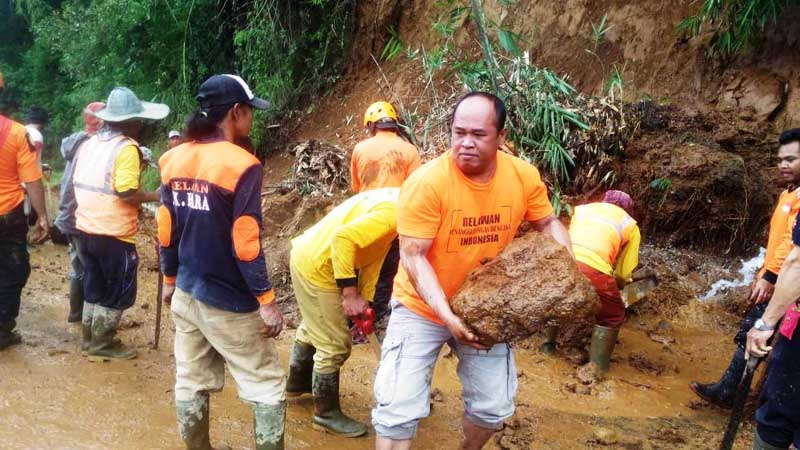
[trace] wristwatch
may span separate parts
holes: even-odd
[[[760,317],[755,323],[753,327],[760,331],[773,331],[775,330],[775,326],[770,326],[765,323]]]

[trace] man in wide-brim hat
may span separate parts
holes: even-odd
[[[76,202],[76,226],[79,231],[80,251],[84,266],[84,305],[82,319],[82,349],[92,362],[113,359],[133,359],[137,353],[114,338],[123,311],[133,305],[136,297],[138,257],[135,245],[138,210],[140,203],[159,201],[158,193],[143,192],[139,186],[143,155],[137,140],[143,120],[161,120],[169,114],[168,105],[140,101],[130,89],[118,86],[109,95],[104,108],[94,112],[94,116],[104,121],[104,125],[97,134],[80,145],[73,178]]]

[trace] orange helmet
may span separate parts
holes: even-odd
[[[380,101],[372,104],[368,107],[364,115],[363,124],[366,128],[370,123],[377,123],[379,120],[388,118],[396,122],[398,117],[394,107],[389,103],[385,101]]]

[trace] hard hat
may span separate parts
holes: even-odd
[[[364,115],[363,125],[366,127],[370,123],[375,123],[382,119],[388,118],[396,122],[398,117],[394,107],[389,103],[385,101],[380,101],[372,104],[368,107]]]

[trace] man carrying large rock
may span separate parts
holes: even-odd
[[[459,358],[458,374],[462,383],[465,407],[462,449],[480,449],[514,411],[517,376],[513,355],[507,343],[484,346],[451,310],[449,301],[471,271],[487,259],[495,257],[514,237],[521,222],[527,219],[538,230],[550,235],[565,248],[571,249],[567,230],[555,216],[544,185],[536,168],[520,159],[497,151],[505,140],[505,104],[498,98],[483,91],[464,95],[455,106],[451,127],[452,149],[415,171],[403,186],[398,204],[398,232],[400,236],[401,267],[395,280],[392,313],[382,350],[383,355],[373,388],[377,403],[371,415],[377,436],[376,447],[380,450],[410,448],[419,420],[429,415],[429,393],[434,367],[441,347],[447,342]]]
[[[137,229],[138,210],[141,203],[158,201],[158,192],[145,192],[140,189],[140,180],[142,153],[136,139],[140,132],[143,120],[161,120],[170,112],[167,105],[140,101],[130,89],[119,87],[112,90],[104,108],[94,112],[94,116],[104,121],[103,128],[80,146],[73,174],[73,183],[77,208],[75,213],[77,229],[81,232],[79,238],[80,257],[84,265],[84,303],[82,319],[82,350],[87,352],[90,361],[104,361],[112,359],[131,359],[136,357],[136,351],[125,346],[115,336],[123,311],[133,306],[136,297],[138,258],[135,245]]]

